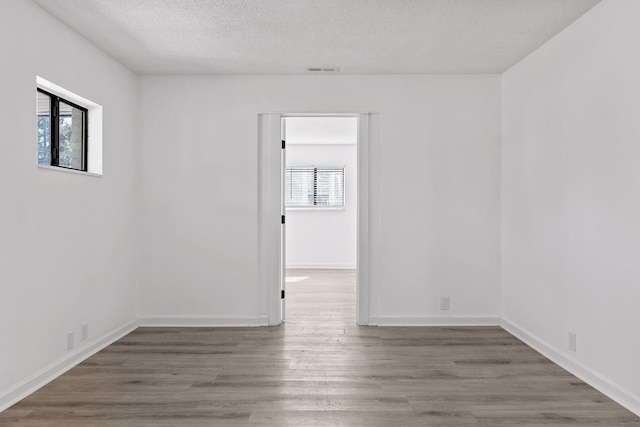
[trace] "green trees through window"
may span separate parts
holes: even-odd
[[[37,128],[38,164],[56,166],[85,171],[87,170],[87,109],[72,103],[48,92],[38,89],[37,96]]]

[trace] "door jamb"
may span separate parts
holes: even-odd
[[[369,324],[371,306],[380,276],[379,271],[379,257],[372,244],[376,240],[370,232],[380,226],[379,193],[379,114],[365,113],[326,114],[300,113],[267,113],[258,115],[258,290],[258,305],[262,318],[266,318],[269,325],[279,325],[281,321],[281,310],[280,287],[282,278],[280,233],[281,221],[281,172],[284,167],[281,163],[281,119],[288,117],[358,117],[358,137],[357,150],[358,154],[357,213],[358,218],[357,233],[357,277],[356,300],[356,324],[361,325]]]

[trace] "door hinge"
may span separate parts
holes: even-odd
[[[286,145],[285,140],[282,140],[282,149],[285,149]]]
[[[281,290],[281,299],[285,299],[285,290]]]
[[[285,215],[282,215],[281,218],[281,224],[285,224]]]

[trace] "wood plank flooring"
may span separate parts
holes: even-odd
[[[355,271],[290,270],[287,297],[287,322],[280,327],[256,328],[140,328],[89,359],[0,415],[0,426],[249,426],[253,425],[298,426],[504,426],[524,424],[531,426],[640,425],[639,418],[549,361],[498,327],[459,328],[445,327],[359,327],[355,325]]]

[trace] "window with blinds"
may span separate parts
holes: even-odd
[[[334,207],[345,207],[345,178],[344,167],[299,166],[286,167],[285,178],[285,207],[313,208]]]

